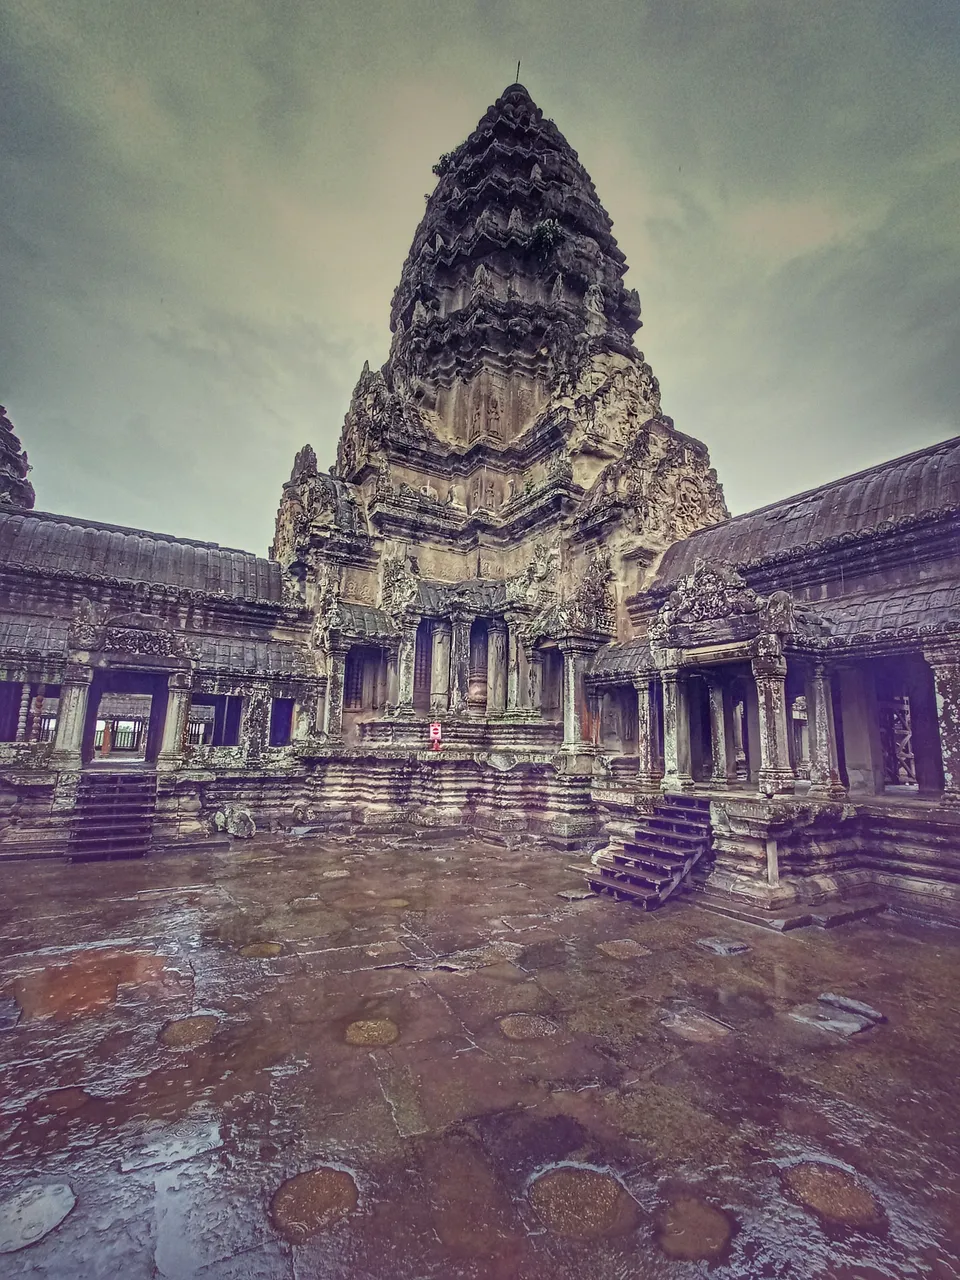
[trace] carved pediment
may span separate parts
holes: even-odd
[[[737,639],[748,639],[760,636],[773,638],[794,635],[815,644],[828,634],[828,626],[816,611],[799,604],[785,591],[776,591],[765,597],[750,588],[741,574],[727,565],[712,564],[698,558],[693,571],[680,579],[675,589],[661,607],[649,631],[650,640],[661,645],[687,647],[718,636]]]
[[[195,651],[184,634],[175,630],[164,620],[153,615],[135,611],[111,614],[104,604],[83,597],[76,609],[69,633],[69,645],[73,649],[141,655],[155,657],[195,657]]]

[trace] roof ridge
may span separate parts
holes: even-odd
[[[932,444],[906,454],[898,455],[871,466],[838,478],[738,514],[716,524],[707,526],[689,535],[684,541],[690,541],[721,526],[726,527],[732,524],[777,508],[796,503],[866,476],[874,474],[894,465],[903,464],[927,454],[931,454],[948,446],[960,448],[960,434]]]
[[[254,552],[239,548],[223,546],[216,542],[187,538],[176,535],[67,515],[59,513],[31,510],[7,509],[0,507],[0,515],[15,516],[22,519],[33,519],[55,523],[131,535],[159,541],[234,554],[238,554],[256,559],[267,559]]]

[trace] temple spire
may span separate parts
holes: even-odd
[[[464,142],[441,158],[435,167],[438,181],[416,233],[392,302],[391,325],[394,333],[387,383],[451,423],[454,438],[465,446],[481,438],[504,446],[521,434],[557,388],[574,377],[588,350],[618,352],[634,359],[633,334],[639,326],[639,298],[622,283],[627,263],[612,233],[612,223],[575,151],[533,100],[522,83],[509,84]]]
[[[0,506],[31,510],[35,504],[35,490],[27,478],[30,468],[26,453],[23,449],[4,407],[0,405]]]

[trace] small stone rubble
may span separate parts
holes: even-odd
[[[698,938],[696,945],[717,956],[732,956],[747,953],[750,949],[749,945],[737,940],[717,937]]]

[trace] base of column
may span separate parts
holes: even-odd
[[[760,769],[758,776],[758,791],[766,796],[794,794],[796,780],[792,770],[768,770]]]
[[[635,787],[637,791],[648,794],[660,794],[662,786],[662,775],[653,773],[639,772],[635,777]]]
[[[960,792],[948,791],[944,791],[940,797],[939,803],[941,807],[953,810],[960,810]]]
[[[591,744],[584,742],[568,743],[562,745],[558,754],[559,758],[559,767],[562,772],[570,774],[592,774],[595,761],[595,753]]]
[[[65,771],[73,771],[81,769],[82,765],[81,753],[77,751],[54,751],[49,758],[49,767],[54,770]]]
[[[164,753],[160,753],[157,758],[155,764],[157,772],[171,772],[175,771],[183,766],[185,762],[182,756]]]
[[[806,793],[807,796],[831,800],[842,800],[848,798],[848,792],[842,783],[819,783],[811,784]]]
[[[696,784],[692,776],[678,774],[664,775],[659,787],[663,794],[689,792],[695,788]]]

